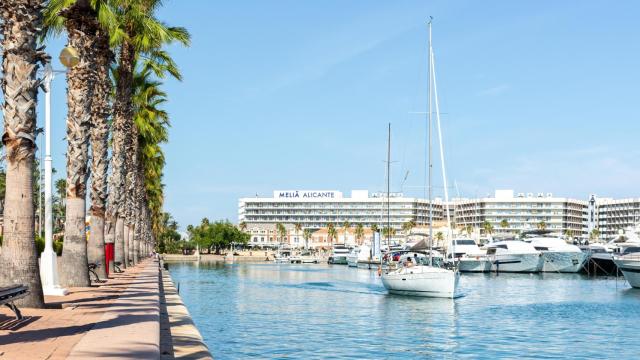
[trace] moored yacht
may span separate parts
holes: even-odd
[[[535,249],[542,253],[543,264],[541,271],[546,272],[561,272],[572,273],[579,272],[583,267],[588,258],[588,254],[584,253],[578,246],[569,244],[561,238],[550,236],[538,236],[525,239],[525,241],[531,243]]]
[[[486,246],[487,254],[492,261],[493,267],[497,272],[519,272],[532,273],[541,271],[543,265],[543,261],[541,252],[537,250],[529,243],[521,241],[510,240],[491,243]]]
[[[348,256],[350,252],[349,248],[343,245],[334,245],[333,250],[331,255],[328,259],[328,263],[331,264],[337,264],[346,265],[348,264],[347,260],[347,256]]]
[[[360,247],[356,247],[351,250],[347,256],[347,265],[350,267],[357,267],[357,263],[360,250]]]
[[[623,274],[625,278],[629,285],[635,288],[640,288],[640,247],[630,248],[625,249],[625,253],[619,255],[615,255],[613,258],[614,263],[616,264],[618,268]]]
[[[450,242],[447,249],[453,249],[453,242],[455,242],[455,254],[454,254],[448,250],[447,260],[451,261],[455,255],[456,261],[460,272],[487,272],[491,270],[491,259],[486,254],[486,250],[480,249],[473,239],[455,239]]]

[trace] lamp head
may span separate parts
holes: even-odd
[[[66,47],[62,49],[62,50],[59,57],[60,60],[63,65],[68,68],[71,68],[77,65],[80,61],[79,56],[77,50],[71,47]]]

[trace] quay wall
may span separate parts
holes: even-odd
[[[160,335],[161,339],[161,359],[213,359],[213,358],[199,331],[193,321],[186,306],[184,304],[167,270],[162,269],[160,282],[162,291],[160,300],[161,306],[161,331]]]

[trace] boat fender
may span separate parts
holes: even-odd
[[[377,270],[377,273],[379,277],[381,276],[382,272],[381,266],[379,266]]]

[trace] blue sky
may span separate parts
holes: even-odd
[[[392,190],[400,190],[405,171],[410,172],[402,190],[409,195],[420,195],[424,184],[425,115],[426,103],[427,16],[434,16],[434,44],[447,164],[451,185],[455,179],[461,196],[483,196],[497,188],[511,188],[523,192],[552,192],[557,195],[586,199],[589,193],[615,197],[638,197],[640,150],[635,146],[640,129],[638,97],[640,45],[636,14],[640,13],[640,4],[633,1],[326,1],[167,1],[159,16],[170,24],[188,27],[194,37],[190,49],[171,48],[184,73],[184,82],[168,81],[166,87],[171,100],[167,107],[172,119],[171,141],[166,147],[166,207],[183,227],[203,217],[237,219],[238,197],[270,194],[273,189],[364,189],[383,190],[387,123],[392,122]],[[64,173],[64,77],[57,78],[54,87],[54,167]],[[64,41],[56,40],[47,49],[56,55]],[[436,192],[441,194],[442,182],[436,170]]]

